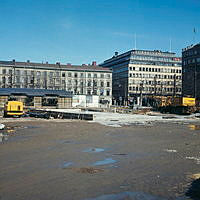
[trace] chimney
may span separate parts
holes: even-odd
[[[30,60],[27,60],[27,63],[30,63]]]
[[[118,56],[118,52],[115,52],[115,56]]]
[[[13,59],[12,62],[15,63],[15,59]]]
[[[48,61],[45,63],[48,64]]]
[[[96,66],[96,61],[93,61],[92,64],[92,66]]]
[[[60,62],[56,62],[56,65],[60,66]]]

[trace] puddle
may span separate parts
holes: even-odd
[[[142,192],[130,192],[126,191],[128,192],[117,193],[119,194],[113,194],[103,195],[98,197],[85,199],[86,200],[127,200],[125,199],[130,200],[167,200],[161,197],[155,196],[153,196],[153,195]]]
[[[72,162],[64,162],[62,165],[63,170],[64,169],[67,168],[73,164]]]
[[[163,150],[169,153],[177,153],[177,150],[171,149],[165,149]]]
[[[93,164],[94,166],[103,165],[112,164],[117,162],[118,161],[111,159],[113,158],[107,158],[101,161],[98,161]]]
[[[94,174],[99,172],[103,172],[105,170],[91,167],[84,167],[82,168],[72,168],[72,170],[77,172],[82,173]]]
[[[188,125],[188,128],[191,130],[200,130],[200,125]]]
[[[90,148],[83,151],[84,152],[88,152],[88,153],[92,152],[93,153],[97,153],[105,151],[105,149],[101,148]]]
[[[125,156],[129,154],[123,153],[116,153],[112,155],[116,156],[114,155],[118,156],[117,155],[121,156]]]

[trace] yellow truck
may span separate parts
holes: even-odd
[[[17,116],[19,117],[23,115],[24,113],[23,103],[19,101],[9,101],[5,104],[4,109],[4,117],[8,117],[10,116],[12,117]]]
[[[196,100],[195,98],[187,97],[163,97],[160,102],[159,107],[158,105],[160,111],[163,113],[167,113],[182,114],[189,114],[193,113],[197,110],[196,105]]]

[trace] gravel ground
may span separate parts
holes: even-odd
[[[37,199],[46,200],[80,200],[93,199],[99,200],[152,199],[186,199],[185,195],[194,180],[192,175],[200,172],[200,123],[173,122],[167,123],[156,122],[145,125],[131,125],[118,128],[106,126],[100,124],[81,121],[61,120],[20,120],[3,122],[6,126],[7,130],[0,131],[9,135],[8,140],[0,144],[0,200],[33,200]]]

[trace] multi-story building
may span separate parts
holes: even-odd
[[[182,66],[183,72],[182,76],[183,76],[182,80],[183,90],[183,96],[189,96],[194,97],[200,99],[200,42],[199,44],[193,45],[183,49],[182,54]]]
[[[182,76],[181,58],[177,57],[175,53],[165,52],[154,50],[155,51],[139,50],[132,50],[127,52],[120,55],[116,52],[114,56],[109,59],[104,61],[100,66],[112,69],[113,71],[113,96],[116,101],[126,102],[130,101],[134,101],[140,97],[146,97],[154,95],[163,95],[167,96],[176,95],[181,95],[181,74]]]
[[[65,65],[58,63],[54,64],[44,63],[33,63],[29,61],[25,62],[17,62],[15,60],[11,61],[0,61],[0,88],[27,88],[40,89],[63,90],[70,91],[74,94],[93,95],[98,95],[100,98],[100,100],[104,100],[111,103],[112,97],[112,70],[108,69],[97,66],[95,61],[92,65],[73,65],[69,64]]]

